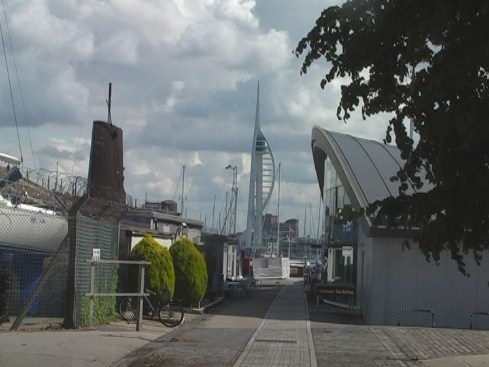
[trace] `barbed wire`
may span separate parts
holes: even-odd
[[[11,181],[8,178],[9,168],[0,167],[0,178],[2,178],[3,185],[0,189],[0,193],[14,204],[18,204],[22,203],[27,204],[41,205],[53,209],[57,209],[61,207],[67,211],[77,199],[87,193],[87,179],[83,177],[59,171],[52,171],[45,169],[26,169],[20,170],[22,174],[22,178]]]

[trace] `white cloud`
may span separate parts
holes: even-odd
[[[112,2],[113,8],[118,18],[121,18],[124,23],[138,31],[144,38],[148,42],[157,47],[167,43],[174,43],[178,40],[180,35],[189,23],[193,21],[191,14],[185,16],[176,2],[172,1],[143,1],[145,2],[130,0],[125,1],[118,1]]]
[[[37,53],[45,56],[55,53],[68,55],[79,60],[85,60],[89,59],[93,52],[93,35],[90,30],[68,18],[61,18],[51,13],[47,2],[40,0],[35,0],[26,4],[22,3],[16,5],[14,16],[8,18],[10,23],[10,28],[18,39],[28,42],[29,51]]]
[[[281,218],[296,217],[302,222],[305,208],[318,202],[318,190],[310,149],[311,128],[316,124],[335,130],[381,139],[385,128],[381,119],[374,123],[364,122],[357,115],[346,125],[336,119],[339,85],[334,83],[323,92],[318,84],[326,66],[318,64],[305,76],[300,76],[300,61],[291,53],[299,39],[311,29],[320,12],[329,2],[313,0],[304,3],[293,0],[175,0],[171,1],[33,0],[11,0],[6,3],[27,114],[35,131],[34,147],[38,161],[52,170],[58,165],[64,169],[87,173],[92,120],[107,119],[107,91],[109,82],[113,83],[111,115],[114,123],[124,130],[125,189],[139,204],[143,201],[180,200],[182,164],[186,166],[185,186],[187,215],[210,220],[213,208],[216,222],[232,182],[231,172],[224,169],[229,163],[238,167],[238,216],[240,224],[244,226],[250,165],[250,151],[254,125],[257,81],[260,81],[262,129],[271,145],[277,163],[282,162]],[[17,153],[6,77],[0,76],[0,134],[3,146]],[[277,197],[273,197],[270,210],[275,210]],[[22,143],[27,150],[26,137],[22,131]]]
[[[247,28],[258,28],[258,22],[253,12],[255,1],[249,0],[218,0],[210,2],[210,7],[217,19],[222,19],[233,23],[240,27]]]

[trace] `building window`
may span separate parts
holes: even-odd
[[[328,249],[328,268],[327,266],[328,273],[327,275],[328,281],[340,284],[345,284],[349,285],[354,284],[353,271],[353,266],[354,250],[352,246],[343,246],[339,247],[332,247]]]
[[[352,209],[351,202],[330,160],[328,158],[325,162],[325,183],[323,195],[325,208],[324,210],[325,216],[325,225],[324,232],[326,236],[326,244],[336,241],[353,241],[353,230]]]
[[[325,162],[325,182],[323,194],[325,219],[324,224],[325,241],[327,249],[327,277],[326,281],[351,285],[356,283],[354,275],[355,253],[354,249],[356,245],[355,224],[351,202],[337,173],[328,157]]]

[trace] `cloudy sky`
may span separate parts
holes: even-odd
[[[92,121],[107,119],[108,84],[112,82],[112,121],[124,131],[125,191],[140,204],[145,201],[175,200],[180,204],[182,166],[185,165],[185,215],[215,227],[224,219],[226,193],[231,191],[233,171],[224,169],[229,164],[238,166],[238,230],[245,229],[251,150],[255,115],[257,84],[259,80],[262,131],[269,142],[277,164],[281,162],[280,219],[298,218],[301,234],[316,236],[317,228],[319,195],[310,146],[311,130],[315,124],[327,129],[380,140],[384,137],[386,124],[382,121],[362,121],[358,113],[346,124],[336,119],[340,83],[335,83],[322,91],[319,82],[328,65],[319,62],[304,76],[300,75],[301,58],[297,59],[292,52],[299,41],[313,26],[322,9],[342,1],[294,0],[2,0],[1,23],[25,167],[64,171],[87,177]],[[6,67],[3,56],[0,72],[0,152],[20,156]],[[277,214],[277,189],[266,212]]]

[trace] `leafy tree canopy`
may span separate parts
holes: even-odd
[[[489,125],[486,119],[489,115],[489,44],[486,38],[489,33],[489,2],[482,0],[461,1],[457,0],[350,0],[339,6],[330,7],[324,10],[311,31],[299,43],[295,51],[296,57],[305,54],[300,74],[305,74],[318,59],[326,59],[329,68],[320,83],[323,89],[336,78],[343,82],[337,114],[338,118],[347,121],[351,112],[358,108],[364,118],[386,112],[390,118],[387,128],[385,142],[390,143],[393,137],[406,163],[394,179],[400,182],[399,196],[374,203],[368,212],[376,212],[379,218],[389,218],[392,224],[416,223],[421,228],[416,238],[425,256],[439,262],[441,250],[448,248],[463,273],[465,268],[462,254],[472,250],[479,264],[482,249],[488,248],[489,212]],[[406,127],[411,121],[420,141],[415,143],[410,137]]]

